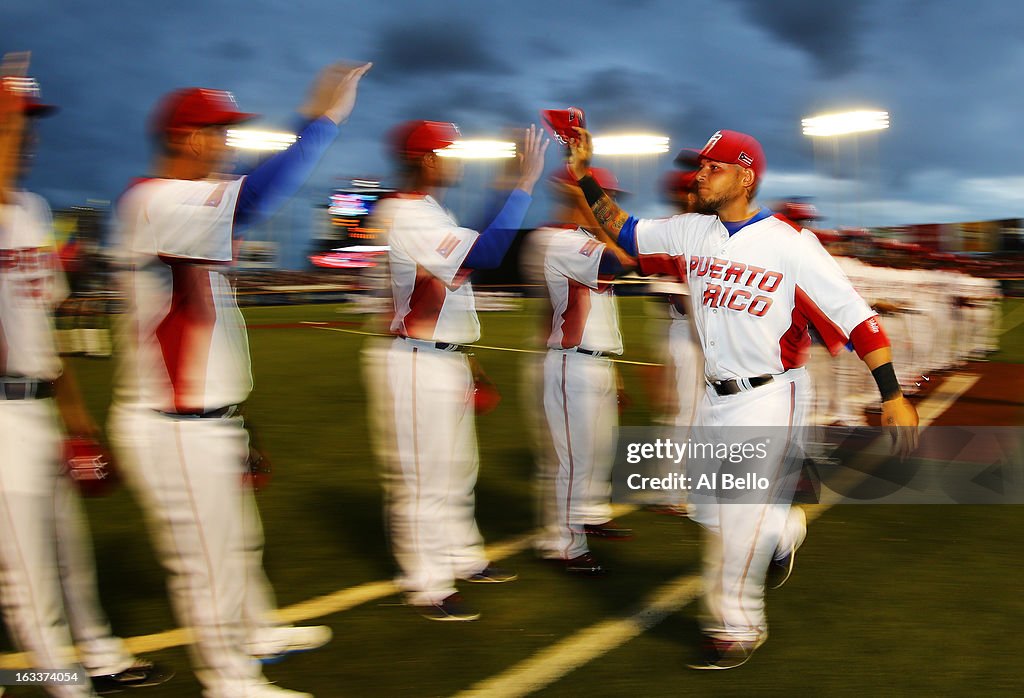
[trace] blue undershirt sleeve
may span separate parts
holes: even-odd
[[[515,189],[509,195],[504,206],[487,228],[479,236],[460,267],[464,269],[494,269],[500,265],[520,229],[532,199],[530,195],[520,189]]]
[[[235,222],[236,230],[268,218],[285,199],[294,194],[306,180],[338,133],[338,126],[326,116],[308,123],[300,132],[296,141],[285,150],[270,157],[254,168],[243,182],[236,208]]]
[[[617,276],[625,271],[625,267],[620,262],[617,256],[611,251],[606,249],[602,254],[599,266],[599,274]]]
[[[638,250],[636,240],[636,234],[637,218],[630,216],[619,232],[617,243],[620,248],[632,257],[638,257]]]

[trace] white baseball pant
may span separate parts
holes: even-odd
[[[718,502],[696,497],[691,500],[691,517],[705,528],[703,571],[704,589],[702,623],[707,634],[725,639],[755,642],[767,637],[764,595],[765,578],[770,561],[804,535],[803,518],[790,514],[790,504],[766,499],[764,503],[749,504]],[[802,367],[775,377],[774,383],[733,395],[719,396],[709,386],[698,412],[694,441],[769,438],[768,457],[751,467],[759,472],[782,473],[787,458],[802,457],[801,433],[812,398],[808,373]],[[768,477],[772,487],[779,483],[775,477]],[[789,433],[789,439],[778,438],[780,433]]]
[[[57,559],[57,532],[54,509],[60,458],[60,432],[52,398],[51,399],[0,400],[0,600],[8,633],[17,646],[30,654],[35,669],[50,671],[77,671],[84,676],[84,669],[77,662],[62,601]],[[48,686],[46,690],[52,697],[69,698],[94,695],[89,684],[64,686]]]
[[[559,533],[549,552],[570,560],[588,551],[584,525],[604,523],[611,519],[610,500],[610,478],[614,457],[614,430],[618,423],[614,366],[607,358],[591,356],[570,350],[550,350],[545,360],[545,380],[544,403],[548,424],[558,461],[558,469],[555,481],[556,503],[554,529]]]
[[[268,623],[273,600],[262,566],[262,529],[251,490],[241,484],[249,437],[240,418],[178,418],[141,408],[114,406],[111,415],[111,431],[126,478],[142,501],[155,543],[168,574],[168,589],[179,624],[193,630],[194,642],[190,647],[191,662],[207,698],[243,698],[265,682],[259,665],[245,652],[245,642]]]
[[[485,568],[488,562],[475,518],[475,486],[479,467],[473,406],[473,378],[467,357],[462,353],[435,349],[433,343],[399,338],[393,342],[387,356],[387,372],[394,405],[394,426],[397,454],[394,466],[386,481],[392,548],[401,572],[397,581],[411,605],[431,605],[455,592],[455,579],[469,577]]]

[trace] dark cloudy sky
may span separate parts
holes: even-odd
[[[878,225],[1024,216],[1024,89],[1024,7],[1005,0],[958,2],[915,0],[720,0],[708,3],[685,0],[536,0],[486,1],[212,0],[138,1],[7,0],[0,12],[0,51],[32,49],[34,74],[64,111],[44,125],[42,147],[29,185],[60,205],[115,197],[129,178],[146,172],[149,154],[144,135],[144,118],[160,93],[190,84],[232,89],[243,108],[264,113],[266,125],[285,126],[318,67],[338,58],[374,60],[376,66],[365,79],[355,113],[303,196],[312,198],[338,176],[389,173],[380,138],[398,120],[415,117],[458,121],[467,136],[484,136],[508,124],[529,124],[541,107],[581,106],[597,134],[637,128],[670,135],[673,147],[700,146],[717,127],[747,131],[762,140],[769,164],[762,200],[784,195],[813,195],[832,223]],[[809,114],[853,107],[885,108],[892,113],[892,129],[836,144],[816,144],[800,134],[800,119]],[[650,216],[664,212],[653,190],[656,176],[672,165],[669,156],[598,162],[615,169],[634,194],[630,208]]]

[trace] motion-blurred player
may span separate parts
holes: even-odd
[[[574,182],[567,181],[564,171],[553,178],[557,199],[554,223],[530,234],[531,252],[540,262],[551,308],[544,368],[544,407],[556,457],[554,473],[540,472],[543,537],[535,544],[541,556],[562,560],[569,574],[600,575],[607,570],[589,551],[587,535],[613,539],[630,538],[631,532],[610,519],[610,478],[614,454],[614,429],[618,426],[617,375],[609,357],[622,354],[623,348],[613,287],[607,282],[634,264],[625,254],[608,243]],[[612,172],[597,168],[591,170],[606,192],[618,193],[620,188]]]
[[[329,629],[274,626],[269,617],[272,601],[262,567],[263,536],[252,492],[241,483],[249,442],[239,409],[253,387],[245,324],[225,272],[231,265],[236,232],[264,217],[298,188],[326,150],[354,106],[358,81],[370,67],[338,65],[323,70],[301,111],[306,123],[294,145],[266,160],[245,177],[227,178],[218,175],[228,154],[226,128],[255,116],[241,112],[229,92],[196,88],[178,90],[163,98],[151,121],[151,134],[158,148],[154,177],[134,183],[118,202],[123,288],[127,301],[112,422],[126,472],[145,505],[163,562],[169,573],[169,590],[180,623],[191,628],[196,642],[190,647],[195,670],[207,698],[242,698],[304,695],[268,684],[253,657],[323,645],[330,637]]]
[[[498,267],[517,233],[531,201],[532,190],[543,170],[544,143],[533,127],[526,134],[520,179],[500,212],[482,234],[459,226],[438,200],[461,176],[461,163],[442,151],[461,137],[454,123],[415,121],[401,125],[391,132],[391,146],[403,179],[401,194],[379,204],[377,214],[388,235],[392,295],[395,312],[391,330],[396,336],[386,358],[389,393],[394,409],[395,456],[386,478],[391,544],[401,572],[398,582],[408,601],[427,618],[442,621],[473,621],[480,613],[466,606],[455,589],[455,579],[484,582],[510,582],[516,575],[490,566],[475,520],[474,492],[478,463],[473,407],[473,378],[465,347],[481,335],[469,276],[474,269]]]
[[[850,340],[876,379],[882,399],[882,424],[897,433],[903,454],[916,446],[917,413],[902,395],[892,364],[891,349],[877,318],[813,235],[777,217],[754,202],[766,166],[761,144],[746,134],[724,130],[714,133],[700,152],[696,199],[701,214],[684,214],[661,220],[637,220],[616,205],[589,174],[592,146],[589,133],[581,129],[573,142],[569,169],[606,232],[627,252],[637,257],[641,272],[669,274],[686,280],[694,299],[693,311],[704,354],[707,389],[696,416],[695,429],[736,439],[773,426],[787,434],[770,445],[760,463],[746,461],[763,473],[789,472],[792,457],[801,457],[799,432],[810,397],[805,365],[809,341],[807,328],[812,322],[831,349],[838,350]],[[693,516],[708,532],[704,566],[705,656],[691,667],[699,669],[728,669],[742,665],[767,638],[764,598],[765,578],[770,566],[780,570],[774,586],[788,577],[795,552],[805,534],[804,516],[786,501],[773,499],[755,504],[735,504],[707,496],[690,508]]]

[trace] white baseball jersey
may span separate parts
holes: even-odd
[[[128,306],[122,322],[125,345],[116,396],[118,401],[169,412],[207,411],[244,402],[252,388],[250,359],[244,322],[225,272],[232,259],[232,231],[237,198],[242,184],[241,180],[144,180],[126,191],[118,205],[121,242],[120,261],[127,267],[121,274]]]
[[[546,346],[553,349],[581,348],[592,351],[621,354],[623,350],[617,307],[611,286],[599,279],[599,265],[606,246],[589,233],[581,229],[544,228],[537,231],[544,246],[544,276],[553,311],[552,324]]]
[[[386,200],[380,204],[377,213],[382,228],[388,231],[392,293],[395,311],[391,331],[399,335],[423,340],[463,344],[475,341],[480,337],[480,327],[468,271],[460,268],[479,235],[476,231],[459,227],[455,219],[430,196],[416,197],[404,196]]]
[[[68,290],[55,250],[50,210],[45,200],[30,192],[13,192],[14,203],[0,205],[0,376],[20,376],[46,380],[54,380],[61,373],[61,363],[55,346],[52,312],[67,296]]]
[[[665,219],[638,221],[636,232],[639,266],[644,273],[672,274],[686,281],[690,291],[695,322],[705,354],[705,375],[710,381],[780,373],[806,364],[810,341],[806,325],[811,322],[834,354],[844,345],[853,329],[875,314],[853,288],[846,276],[809,230],[802,230],[774,216],[750,223],[731,237],[717,216],[684,214]]]

